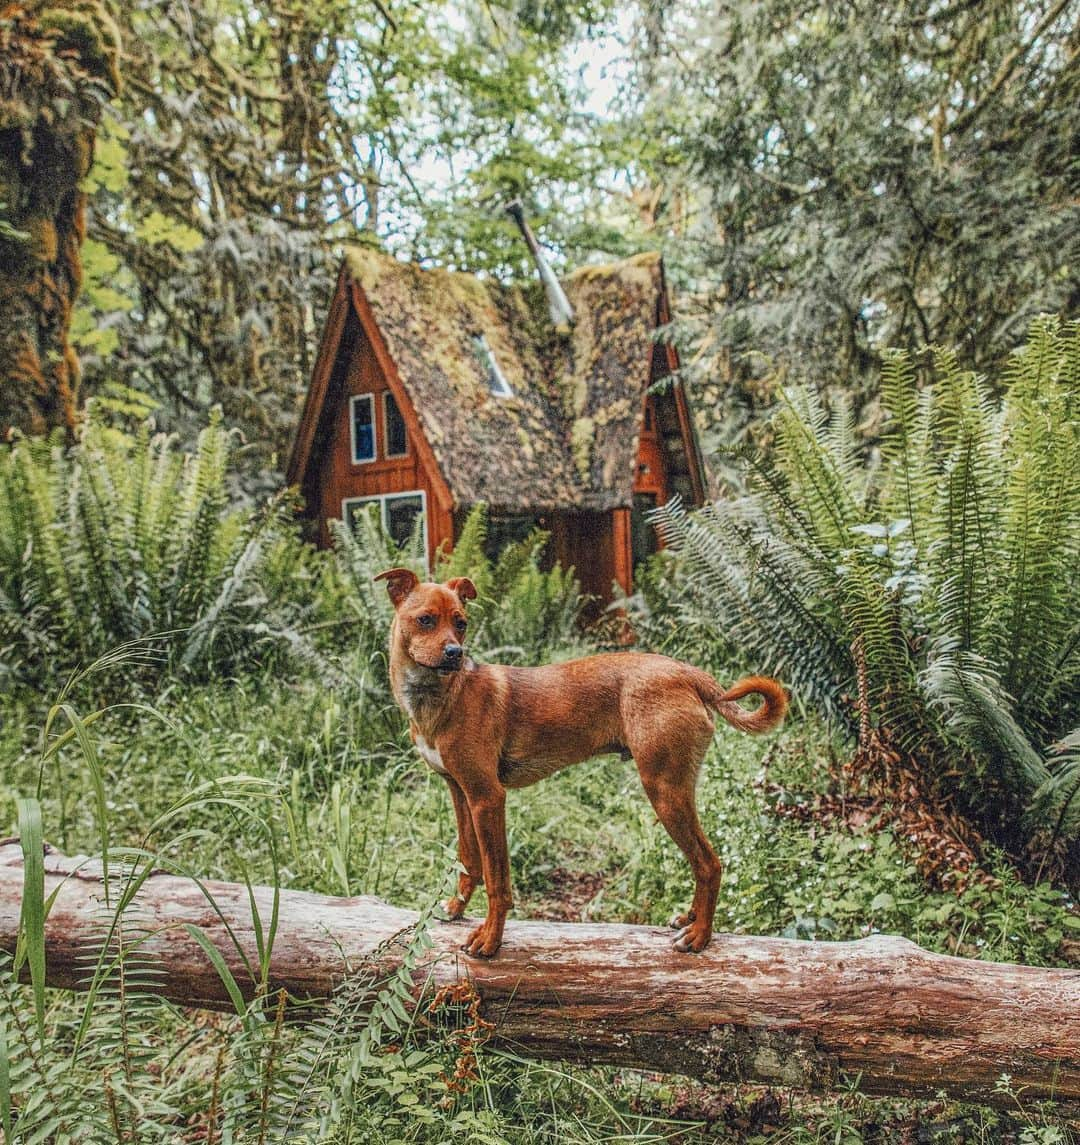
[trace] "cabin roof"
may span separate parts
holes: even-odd
[[[659,253],[644,254],[601,266],[584,266],[561,281],[577,318],[570,333],[562,336],[551,325],[540,284],[506,285],[464,273],[421,268],[369,247],[348,247],[340,285],[359,289],[358,311],[367,307],[440,471],[457,506],[484,501],[494,511],[517,512],[568,508],[599,510],[630,505],[642,418],[642,400],[650,379],[654,335],[664,307],[663,267]],[[511,396],[494,395],[477,341],[481,334],[511,390]],[[307,464],[300,433],[290,466],[289,481],[302,481]],[[305,420],[320,412],[305,408]]]

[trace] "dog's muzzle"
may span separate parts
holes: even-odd
[[[442,658],[439,664],[439,672],[453,672],[459,670],[463,662],[464,650],[460,645],[452,644],[446,646],[443,650]]]

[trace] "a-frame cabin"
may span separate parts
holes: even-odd
[[[579,270],[561,282],[575,314],[572,328],[560,334],[549,321],[540,287],[500,284],[461,273],[421,268],[367,248],[349,249],[339,277],[287,472],[288,483],[299,486],[321,544],[329,543],[328,519],[347,519],[361,506],[377,503],[387,530],[403,541],[420,513],[430,562],[440,546],[452,546],[466,512],[479,501],[487,504],[491,545],[522,537],[537,524],[550,532],[553,558],[575,569],[585,591],[610,601],[614,581],[630,592],[634,566],[657,546],[645,513],[677,493],[691,506],[703,503],[705,488],[699,447],[684,392],[677,382],[649,390],[678,365],[673,346],[656,343],[653,333],[670,318],[662,262],[656,253]]]

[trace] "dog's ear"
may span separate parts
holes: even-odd
[[[478,594],[474,584],[468,577],[457,577],[451,579],[446,582],[446,587],[454,591],[463,602],[476,599]]]
[[[375,582],[386,579],[388,594],[396,610],[417,585],[419,581],[415,573],[408,569],[399,567],[384,571],[373,578]]]

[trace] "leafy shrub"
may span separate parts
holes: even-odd
[[[80,443],[68,451],[56,440],[22,439],[0,452],[0,684],[38,683],[96,661],[118,647],[160,636],[141,663],[147,673],[163,668],[194,678],[231,671],[243,659],[297,643],[291,627],[303,610],[290,586],[312,557],[295,535],[288,503],[280,498],[262,509],[229,509],[228,474],[234,438],[215,411],[191,456],[180,452],[171,438],[142,428],[133,437],[92,415]]]
[[[541,558],[548,536],[540,530],[522,541],[507,546],[494,561],[484,553],[487,517],[485,506],[477,504],[469,514],[451,553],[440,552],[433,575],[439,581],[465,576],[473,580],[479,596],[470,605],[469,649],[479,658],[526,664],[541,662],[588,648],[577,623],[585,600],[572,570],[541,569]],[[383,651],[387,648],[391,612],[384,585],[372,579],[390,566],[410,567],[422,578],[427,574],[419,529],[408,543],[399,549],[381,527],[376,513],[359,514],[348,527],[337,521],[331,523],[341,582],[349,586],[341,605],[357,618],[353,640],[364,649]]]
[[[366,511],[355,514],[349,526],[338,519],[328,522],[334,546],[331,564],[319,585],[318,611],[333,627],[335,645],[340,649],[345,641],[350,656],[361,674],[364,687],[371,695],[378,693],[390,704],[387,653],[392,612],[384,584],[374,582],[375,576],[391,567],[406,566],[423,576],[425,559],[419,520],[409,541],[400,547],[383,528],[377,511],[370,507]]]
[[[687,584],[687,567],[672,548],[664,548],[652,554],[634,569],[634,590],[632,594],[618,593],[614,604],[626,614],[637,646],[707,667],[719,680],[759,669],[732,640],[724,625],[725,615],[714,611],[710,613],[701,608],[692,584]]]
[[[792,390],[774,419],[775,443],[770,455],[750,457],[752,495],[689,515],[677,504],[660,511],[660,523],[681,554],[687,609],[704,623],[718,627],[817,707],[852,718],[843,698],[858,691],[858,662],[864,662],[866,691],[872,714],[947,787],[961,790],[969,806],[996,813],[996,829],[1009,836],[1024,813],[1027,833],[1040,828],[1075,839],[1080,833],[1080,754],[1074,729],[1080,715],[1080,325],[1047,318],[1032,324],[1028,345],[1014,356],[1003,380],[1004,398],[995,403],[984,380],[959,368],[954,354],[934,353],[934,384],[921,390],[910,357],[894,353],[884,368],[882,398],[889,417],[878,464],[868,470],[860,461],[850,418],[842,405],[829,415],[812,392]]]
[[[441,554],[436,573],[440,581],[459,576],[471,577],[479,595],[470,610],[471,628],[470,643],[477,656],[523,664],[536,664],[588,649],[578,624],[585,601],[573,572],[556,565],[549,570],[542,569],[541,560],[549,535],[538,529],[522,541],[506,546],[494,562],[484,554],[487,520],[485,506],[477,505],[470,513],[451,554]]]
[[[385,660],[390,612],[383,587],[372,578],[387,567],[405,563],[423,574],[424,558],[419,532],[402,550],[370,515],[359,515],[351,529],[334,524],[335,558],[318,553],[300,540],[287,497],[280,496],[261,509],[230,507],[230,466],[235,439],[214,411],[193,455],[180,452],[174,440],[145,426],[129,434],[106,421],[104,402],[92,414],[79,444],[68,450],[58,440],[22,439],[0,452],[0,685],[40,686],[96,662],[99,672],[118,665],[112,651],[142,644],[142,657],[122,656],[125,677],[207,679],[274,656],[305,661],[335,679],[334,659],[344,653],[361,690],[386,697]],[[480,506],[470,515],[454,554],[440,558],[436,576],[471,575],[479,588],[471,646],[479,653],[526,663],[581,646],[577,620],[584,600],[572,573],[539,566],[545,537],[540,533],[506,549],[494,563],[482,552],[486,515]]]

